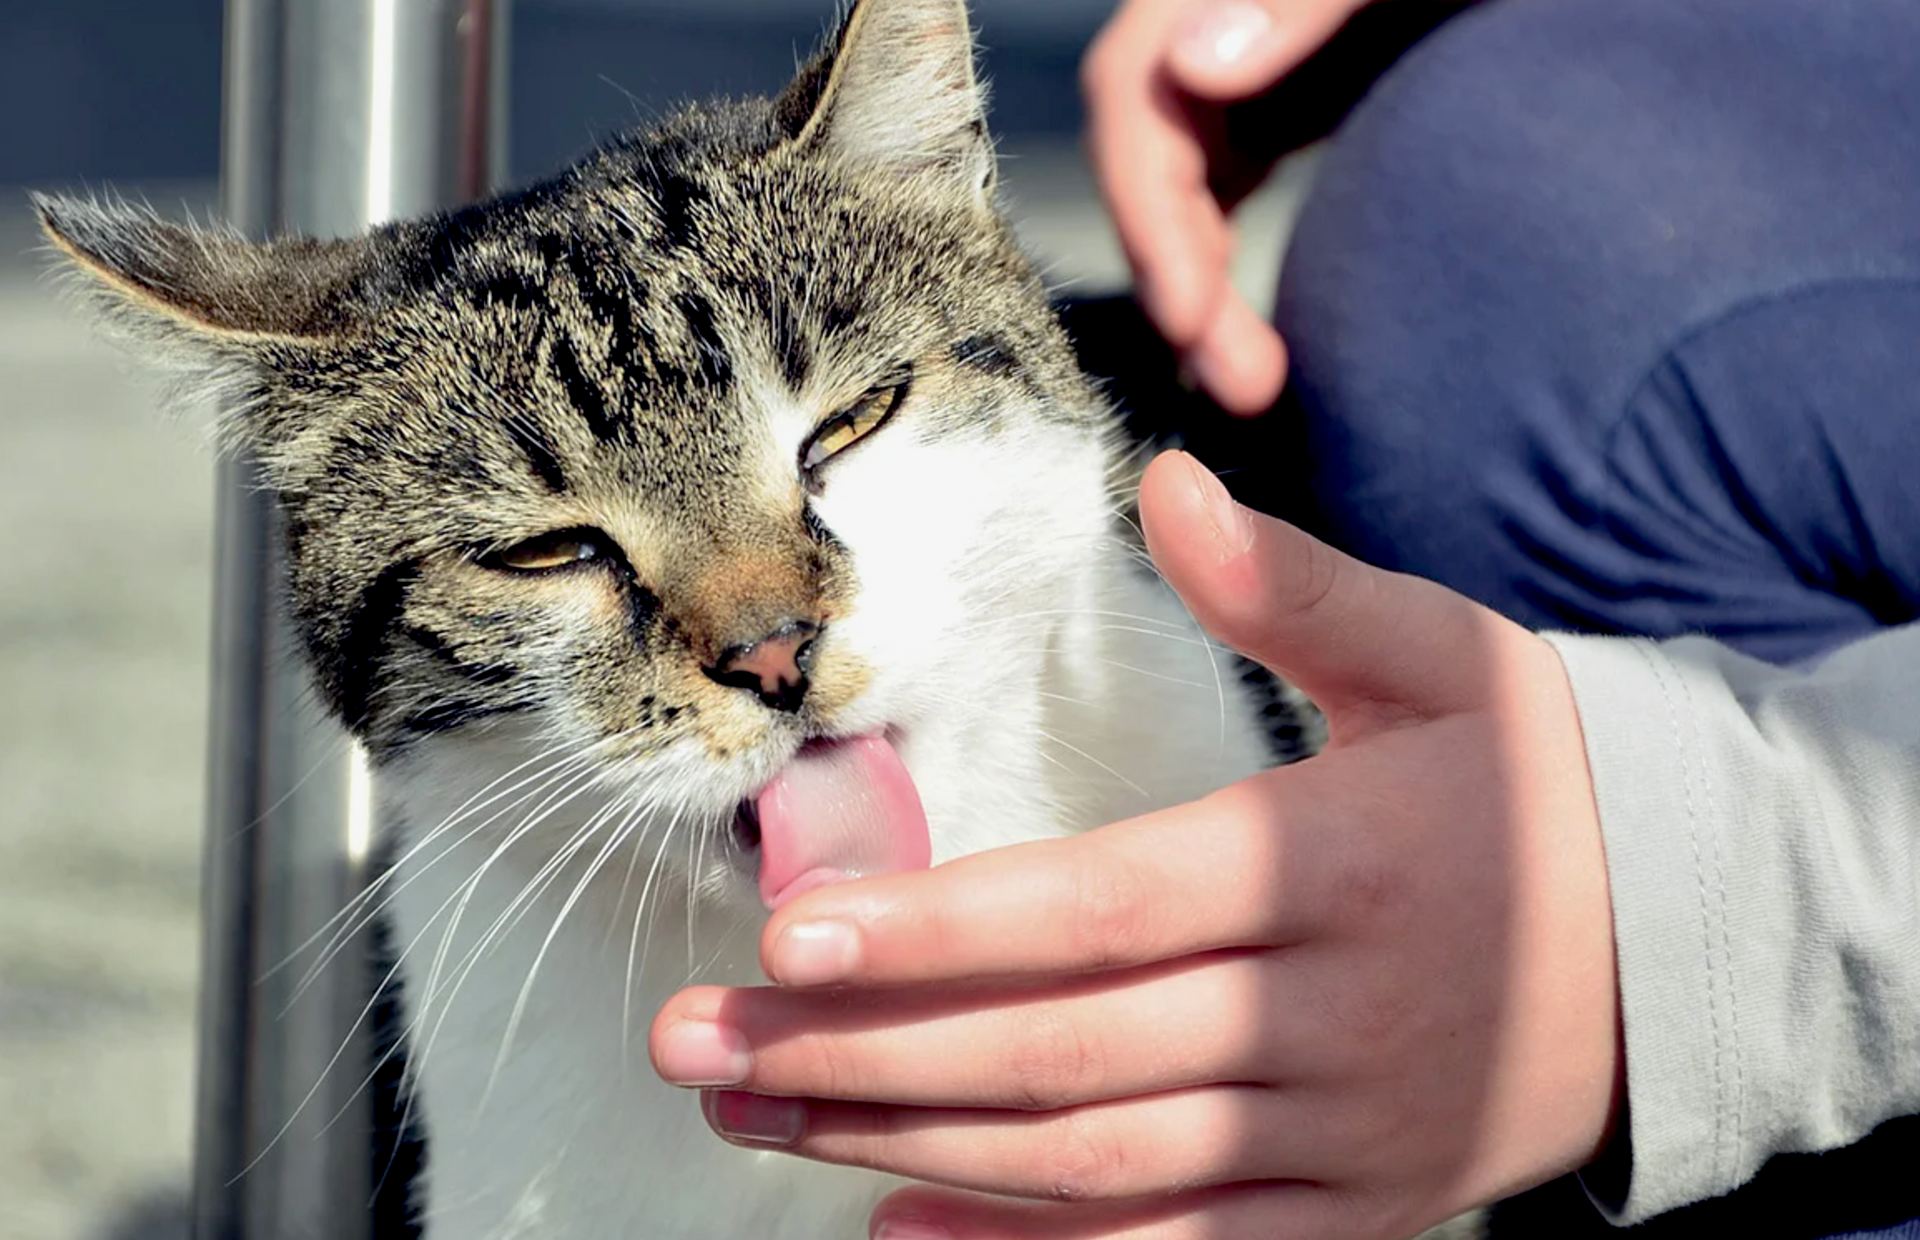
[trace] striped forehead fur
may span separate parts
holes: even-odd
[[[445,591],[486,594],[488,584],[425,570],[552,528],[622,521],[633,562],[627,602],[635,635],[652,639],[663,565],[697,543],[806,562],[818,581],[851,581],[852,568],[794,488],[774,495],[759,483],[767,400],[785,400],[822,418],[903,373],[942,395],[915,434],[993,434],[1009,407],[1091,424],[1096,410],[1033,272],[984,194],[992,167],[963,11],[950,0],[894,0],[855,7],[835,44],[778,98],[692,106],[595,154],[548,183],[439,217],[387,226],[358,241],[252,243],[212,230],[184,229],[117,205],[41,199],[37,205],[54,240],[100,281],[117,316],[177,347],[226,388],[238,438],[256,454],[283,503],[292,554],[292,605],[325,696],[340,716],[378,746],[537,703],[530,652],[548,621],[475,626],[472,606],[452,625]]]

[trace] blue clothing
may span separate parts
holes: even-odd
[[[1773,662],[1804,661],[1884,626],[1920,619],[1920,5],[1907,0],[1489,0],[1422,41],[1380,81],[1334,137],[1290,251],[1275,314],[1292,352],[1292,386],[1277,417],[1292,475],[1242,491],[1364,559],[1441,581],[1533,627],[1666,637],[1701,632]],[[1896,1119],[1847,1152],[1776,1158],[1748,1188],[1643,1225],[1654,1236],[1920,1238],[1920,1119]],[[1563,1181],[1500,1208],[1495,1237],[1574,1237],[1608,1231],[1577,1185]]]
[[[1701,631],[1776,662],[1802,658],[1920,612],[1920,483],[1907,483],[1920,457],[1920,7],[1903,0],[1508,0],[1468,12],[1413,49],[1364,101],[1333,142],[1288,260],[1277,317],[1293,351],[1293,392],[1313,506],[1290,514],[1368,560],[1435,578],[1534,626],[1665,636]]]

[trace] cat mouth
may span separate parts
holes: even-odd
[[[729,834],[742,869],[754,872],[762,901],[771,911],[813,887],[877,874],[925,868],[930,864],[930,836],[918,793],[889,732],[840,739],[816,739],[805,743],[767,785],[735,807]]]
[[[736,808],[730,826],[730,836],[737,852],[757,865],[759,851],[761,843],[761,832],[758,809],[753,799],[747,799],[740,802]]]

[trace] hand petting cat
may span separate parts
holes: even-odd
[[[1545,642],[1436,584],[1373,569],[1232,503],[1211,475],[1177,452],[1152,463],[1140,499],[1154,559],[1209,631],[1304,688],[1329,714],[1332,742],[1317,758],[1260,774],[1198,802],[1078,836],[978,854],[932,870],[819,889],[778,911],[761,942],[773,989],[687,989],[666,1006],[651,1031],[655,1065],[670,1080],[738,1086],[704,1096],[708,1120],[732,1141],[897,1173],[974,1193],[915,1187],[889,1197],[874,1214],[877,1233],[895,1239],[1014,1237],[1396,1237],[1593,1160],[1620,1118],[1623,1066],[1606,869],[1579,721],[1559,658]]]

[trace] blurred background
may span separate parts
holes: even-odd
[[[0,565],[0,1240],[174,1240],[185,1235],[198,953],[198,896],[211,582],[212,463],[192,417],[164,422],[140,366],[99,341],[52,285],[27,212],[25,191],[113,188],[168,213],[209,214],[217,197],[222,7],[218,0],[0,0],[0,529],[8,533]],[[516,183],[554,170],[605,138],[698,95],[775,91],[823,33],[837,0],[513,0],[510,161]],[[1120,287],[1126,275],[1078,150],[1077,60],[1112,0],[973,0],[1003,150],[1010,211],[1058,288],[1092,293]],[[1258,305],[1267,301],[1296,184],[1287,180],[1246,208],[1239,279]]]

